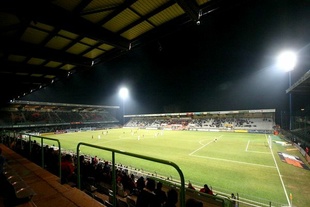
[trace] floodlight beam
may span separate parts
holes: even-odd
[[[122,100],[123,110],[123,123],[122,123],[124,127],[125,121],[125,116],[124,118],[125,112],[125,101],[128,97],[128,95],[129,93],[127,88],[123,87],[119,90],[119,96],[120,96]]]
[[[291,75],[292,69],[293,71],[295,67],[297,62],[297,56],[295,52],[291,51],[285,51],[281,53],[280,54],[277,59],[277,67],[288,73],[288,77],[289,87],[290,88],[292,84],[291,81]],[[290,91],[289,96],[289,130],[292,130],[292,95]]]

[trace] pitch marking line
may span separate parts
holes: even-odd
[[[203,145],[199,148],[195,150],[189,154],[191,156],[196,152],[208,145],[213,142],[215,142],[213,140],[209,142],[208,143]],[[201,142],[198,143],[203,144]]]
[[[203,158],[209,159],[222,161],[236,163],[240,164],[251,165],[263,167],[270,168],[275,168],[274,166],[264,165],[252,163],[238,161],[226,159],[218,158],[211,157],[205,156],[193,155],[189,155],[191,156]]]
[[[116,142],[122,140],[137,140],[139,135],[128,136],[126,135],[120,135],[118,139],[108,140],[100,139],[96,139],[98,140],[102,140],[100,141],[95,143],[99,144],[102,144],[112,142]],[[150,135],[146,135],[143,138],[142,135],[140,139],[142,140],[146,139],[150,139],[154,138]]]
[[[195,150],[189,154],[190,156],[194,154],[196,152],[203,148],[211,143],[212,143],[215,141],[213,140],[205,144],[202,143],[203,140],[198,142],[203,145],[199,148]],[[224,135],[222,135],[217,138],[214,139],[218,139],[222,137]]]
[[[248,151],[248,147],[249,147],[250,140],[249,139],[245,150],[246,151]]]
[[[128,140],[132,139],[133,141],[133,137],[124,136],[120,136],[118,139],[108,140],[100,139],[102,140],[98,139],[96,139],[101,141],[96,142],[96,144],[102,144],[112,142],[116,142],[122,140]]]
[[[280,171],[275,158],[271,147],[270,150],[270,151],[274,161],[279,177],[284,191],[287,201],[289,205],[290,207],[291,205],[290,200],[284,184]],[[265,135],[267,140],[268,142],[268,138],[267,135]]]
[[[198,142],[203,145],[202,146],[190,153],[189,156],[198,157],[208,159],[223,161],[236,163],[240,164],[251,165],[263,167],[270,168],[275,168],[274,166],[264,165],[252,163],[238,161],[226,159],[210,157],[206,156],[194,155],[194,153],[195,153],[208,145],[214,142],[214,140],[212,140],[205,144],[202,144],[202,140]],[[215,139],[218,139],[222,137],[224,135],[222,135]]]
[[[250,142],[250,141],[249,139],[245,150],[246,152],[259,153],[266,154],[270,154],[270,152],[264,152],[258,151],[254,151],[250,150],[252,151],[248,150],[248,149]]]

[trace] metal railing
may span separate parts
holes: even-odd
[[[41,167],[44,168],[45,168],[44,165],[45,167],[44,158],[44,145],[43,141],[44,139],[49,140],[56,141],[58,144],[58,150],[59,148],[58,152],[59,166],[59,175],[60,179],[62,177],[61,172],[61,145],[59,140],[57,139],[52,138],[44,137],[39,136],[30,134],[24,134],[22,135],[27,135],[29,138],[30,150],[30,154],[32,150],[32,146],[31,137],[33,137],[40,138],[41,146]]]
[[[80,142],[77,146],[77,157],[79,158],[80,146],[83,145],[90,147],[104,150],[109,151],[112,153],[112,180],[113,200],[113,206],[116,206],[116,181],[115,156],[116,154],[120,154],[129,156],[142,159],[151,161],[174,167],[178,173],[180,177],[181,184],[180,189],[180,205],[181,207],[185,207],[185,181],[183,173],[179,167],[175,163],[168,161],[151,157],[141,155],[123,151],[113,149],[94,145],[86,143]],[[78,177],[78,188],[81,189],[81,183],[80,176],[81,178],[80,171],[80,160],[81,159],[77,159]]]

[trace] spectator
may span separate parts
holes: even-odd
[[[139,194],[137,198],[136,205],[136,207],[160,207],[160,205],[154,192],[155,188],[155,180],[151,179],[148,179],[148,180],[145,187]]]
[[[5,158],[2,154],[2,148],[0,148],[0,176],[4,175],[3,174],[3,170],[5,161]]]
[[[165,202],[166,202],[167,198],[166,192],[163,190],[162,189],[163,184],[160,182],[158,182],[155,191],[154,191],[158,201],[159,201],[159,202],[162,207]]]
[[[111,170],[111,168],[108,162],[109,161],[105,161],[103,169],[103,173],[108,174],[110,174]]]
[[[167,193],[167,200],[164,206],[165,207],[176,207],[176,205],[178,201],[178,193],[175,189],[171,188]]]
[[[122,180],[117,180],[117,194],[122,197],[126,197],[127,194],[125,193],[123,185],[121,181]]]
[[[200,192],[205,193],[210,195],[214,195],[212,190],[209,188],[207,184],[205,184],[203,188],[200,189]]]
[[[134,174],[131,174],[129,179],[128,182],[128,189],[130,193],[130,194],[134,194],[134,193],[136,189],[135,178]]]
[[[0,148],[0,186],[3,186],[3,182],[5,181],[5,177],[3,173],[4,169],[4,165],[6,161],[5,157],[2,155],[2,148]]]
[[[98,164],[99,162],[99,160],[97,156],[96,156],[92,158],[92,163],[95,168]]]
[[[61,183],[65,183],[72,182],[76,183],[76,179],[75,168],[73,164],[73,160],[71,155],[70,154],[66,154],[63,158],[62,156],[61,166],[61,170],[62,174]]]
[[[233,201],[233,207],[238,206],[236,200],[237,199],[235,195],[234,194],[233,192],[231,195],[231,197]]]
[[[0,197],[2,197],[7,190],[8,190],[6,185],[7,181],[6,178],[4,174],[4,165],[6,161],[6,159],[2,154],[2,148],[0,148]],[[1,206],[2,202],[0,205]]]
[[[136,185],[138,192],[138,193],[142,191],[144,189],[145,185],[145,180],[143,176],[142,176],[137,180]]]
[[[188,184],[188,188],[194,190],[196,190],[191,183],[190,181]]]

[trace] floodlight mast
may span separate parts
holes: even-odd
[[[297,62],[297,54],[291,51],[285,51],[281,53],[280,54],[278,57],[277,64],[278,68],[282,69],[283,71],[288,72],[288,76],[289,88],[290,88],[292,84],[291,81],[291,71],[294,70],[295,67]],[[290,91],[289,94],[289,130],[292,130],[292,95]]]
[[[128,93],[128,89],[124,87],[123,87],[119,90],[119,94],[122,100],[123,110],[123,123],[122,123],[124,127],[125,121],[125,116],[124,118],[125,112],[125,101],[128,97],[129,91]]]

